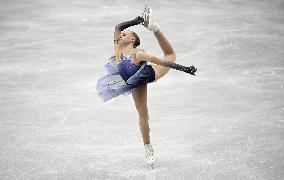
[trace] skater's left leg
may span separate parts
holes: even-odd
[[[149,132],[150,134],[149,121],[149,117],[147,103],[147,85],[148,84],[144,85],[136,91],[132,93],[133,99],[137,110],[139,115],[139,123],[140,129],[142,136],[144,144],[146,144],[150,143],[150,137]]]
[[[171,44],[162,32],[163,31],[159,30],[153,34],[155,35],[155,36],[158,41],[159,44],[164,54],[164,57],[160,57],[166,60],[168,60],[174,62],[176,61],[176,55],[173,48]],[[167,74],[170,69],[169,67],[166,67],[155,64],[151,64],[155,72],[155,78],[154,82],[155,82],[166,74]]]

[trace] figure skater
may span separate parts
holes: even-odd
[[[114,55],[110,58],[108,63],[104,65],[107,71],[107,75],[103,76],[98,79],[96,87],[98,95],[104,102],[109,100],[122,94],[126,96],[131,93],[137,110],[139,115],[139,124],[144,144],[146,159],[147,163],[153,165],[155,160],[154,151],[150,141],[149,117],[147,103],[147,84],[155,82],[166,74],[169,70],[171,68],[182,71],[194,75],[197,70],[194,66],[186,67],[175,63],[176,55],[172,46],[160,29],[160,27],[157,23],[153,21],[151,8],[147,5],[146,5],[142,13],[142,17],[138,16],[133,20],[127,21],[116,25],[114,33]],[[161,58],[145,52],[145,51],[136,47],[140,45],[140,40],[138,36],[135,32],[125,29],[131,26],[137,25],[142,24],[147,29],[153,32],[164,54],[165,55]],[[151,62],[152,64],[148,66],[147,62]]]

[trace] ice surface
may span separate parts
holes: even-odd
[[[148,85],[148,103],[152,143],[157,157],[156,169],[152,170],[145,162],[143,144],[138,122],[138,115],[131,95],[118,97],[104,104],[96,94],[96,81],[105,71],[103,66],[112,54],[113,48],[113,31],[116,24],[137,17],[147,2],[126,0],[118,1],[74,0],[68,1],[58,0],[38,1],[20,0],[0,0],[0,179],[152,179],[284,179],[284,60],[284,2],[279,0],[272,1],[222,0],[183,0],[179,1],[161,0],[150,2],[155,18],[174,47],[177,54],[177,63],[184,65],[195,65],[198,69],[195,77],[173,69],[161,79]],[[162,53],[153,35],[143,27],[131,27],[141,38],[141,48],[160,57]]]

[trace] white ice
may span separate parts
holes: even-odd
[[[0,179],[136,179],[284,179],[284,6],[284,2],[280,0],[267,1],[257,0],[252,1],[242,0],[185,0],[175,1],[165,0],[149,1],[156,19],[165,35],[173,45],[177,55],[177,63],[184,65],[193,65],[198,68],[196,76],[191,76],[180,71],[170,70],[168,74],[155,83],[148,84],[148,102],[151,141],[157,157],[156,169],[152,170],[145,162],[143,143],[140,132],[138,115],[131,95],[118,97],[104,104],[96,93],[96,81],[105,71],[103,66],[112,54],[113,48],[113,31],[116,24],[137,17],[147,2],[126,0],[118,1],[88,0],[73,0],[69,1],[57,0],[0,0]],[[142,26],[132,28],[141,38],[141,48],[160,57],[162,53],[154,36]]]

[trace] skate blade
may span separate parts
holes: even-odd
[[[155,161],[148,161],[147,164],[150,165],[150,166],[153,170],[155,166]]]
[[[154,161],[153,163],[147,163],[148,166],[152,168],[150,169],[154,169],[155,167]]]

